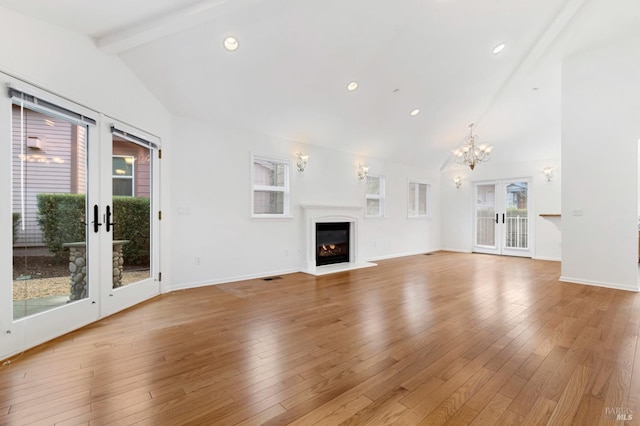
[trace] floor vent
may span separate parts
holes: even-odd
[[[263,278],[263,281],[266,281],[279,280],[283,278],[279,276],[272,276],[274,277],[269,277]]]

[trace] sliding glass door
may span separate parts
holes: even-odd
[[[530,191],[528,179],[516,179],[499,181],[476,183],[474,187],[474,252],[531,257],[530,246]]]

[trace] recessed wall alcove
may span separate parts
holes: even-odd
[[[367,267],[376,266],[376,263],[366,262],[360,258],[359,247],[359,241],[360,235],[359,222],[363,214],[364,207],[355,205],[302,204],[301,207],[304,213],[305,238],[306,266],[302,271],[314,275],[322,275],[337,272]],[[316,253],[317,249],[316,238],[316,225],[319,223],[349,223],[349,258],[348,262],[344,262],[319,266],[316,265]]]

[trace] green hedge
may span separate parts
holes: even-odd
[[[52,253],[59,255],[63,249],[63,243],[85,241],[85,228],[84,224],[85,198],[84,194],[38,194],[37,201],[39,214],[38,221],[43,233],[43,241]],[[123,246],[123,252],[125,264],[149,264],[150,230],[150,202],[149,198],[133,197],[113,197],[113,214],[112,221],[116,222],[114,229],[114,240],[129,240],[129,243]],[[93,226],[90,222],[86,228],[92,233]],[[91,222],[93,214],[92,210],[89,215]],[[105,230],[103,224],[100,230]]]
[[[43,242],[53,254],[59,255],[63,248],[61,244],[72,242],[78,242],[85,241],[85,227],[83,223],[85,207],[85,196],[81,194],[50,194],[42,193],[37,195],[38,215],[38,222],[43,234]]]
[[[13,243],[15,243],[18,237],[18,232],[20,221],[20,213],[14,212],[13,214],[12,212],[13,226]]]
[[[138,265],[149,264],[150,260],[150,198],[135,197],[113,196],[113,217],[116,222],[114,240],[129,240],[129,243],[123,246],[123,252],[125,263],[129,264]]]

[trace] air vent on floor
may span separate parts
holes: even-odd
[[[272,277],[267,277],[262,279],[265,281],[279,280],[283,278],[279,276],[274,276]]]

